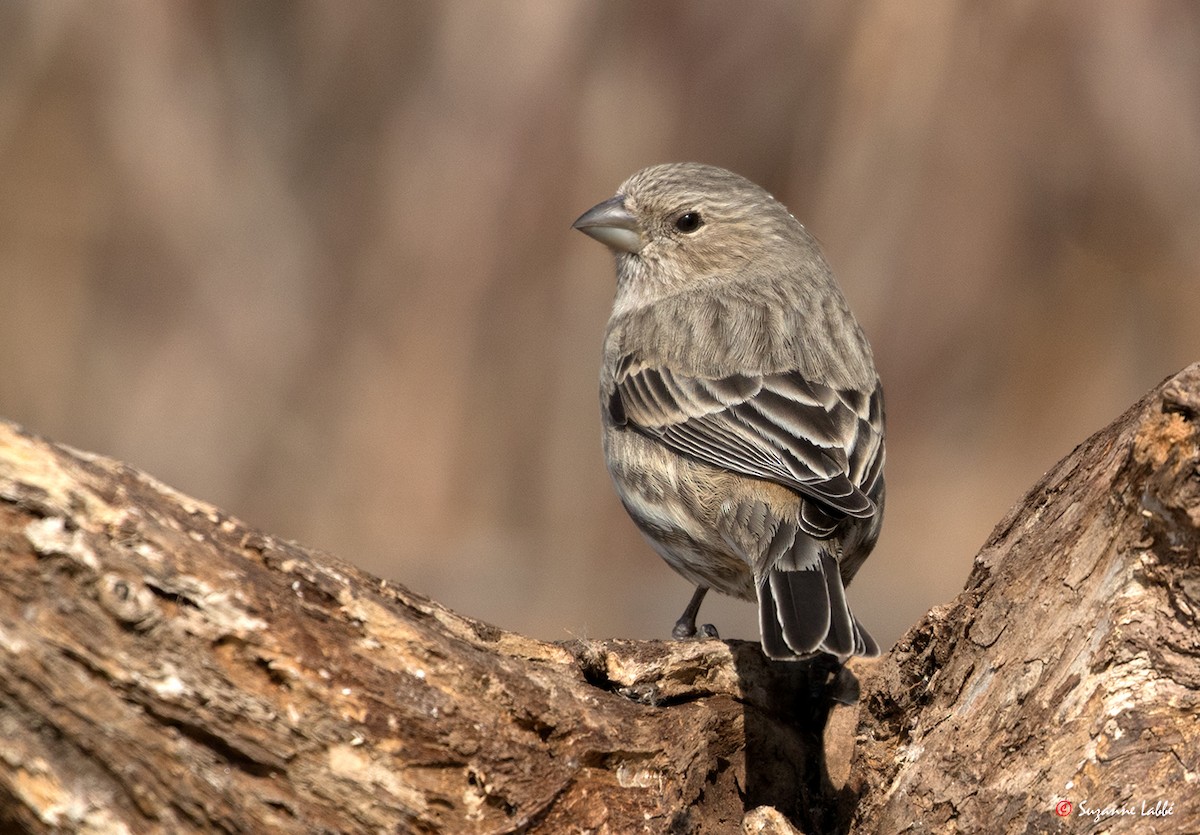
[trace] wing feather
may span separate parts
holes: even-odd
[[[649,367],[627,358],[619,364],[609,408],[616,421],[660,441],[681,454],[724,469],[784,485],[817,502],[802,515],[801,524],[811,534],[827,537],[845,516],[867,518],[877,510],[870,496],[882,469],[882,400],[879,386],[873,392],[843,391],[805,380],[798,371],[761,375],[732,375],[721,378],[694,377],[663,367]]]

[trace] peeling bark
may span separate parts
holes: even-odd
[[[966,588],[953,603],[934,609],[904,637],[864,683],[864,714],[853,772],[863,791],[852,826],[854,832],[1200,832],[1200,518],[1200,363],[1170,379],[1063,460],[999,523],[977,558]]]
[[[0,832],[795,832],[1200,831],[1197,610],[1200,606],[1200,366],[1191,366],[1070,454],[996,527],[959,599],[928,614],[883,660],[857,668],[864,677],[853,765],[848,765],[854,709],[835,709],[824,749],[826,671],[810,665],[766,662],[755,644],[736,642],[535,641],[472,620],[321,553],[256,532],[212,506],[190,499],[119,463],[50,443],[0,423]],[[1170,814],[1141,816],[1142,802],[1171,804]],[[1137,806],[1139,815],[1080,813]],[[1061,800],[1074,804],[1070,819],[1055,814]]]
[[[717,832],[737,830],[746,804],[778,806],[797,818],[797,786],[820,786],[820,773],[806,773],[820,740],[797,725],[795,705],[810,688],[803,667],[766,663],[755,643],[595,641],[553,645],[515,635],[458,615],[401,587],[370,577],[332,557],[256,532],[212,506],[190,499],[121,464],[47,443],[10,425],[0,425],[0,831],[171,832]]]

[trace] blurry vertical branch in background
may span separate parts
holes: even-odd
[[[569,221],[644,163],[690,158],[728,166],[773,189],[822,241],[875,346],[889,396],[892,500],[881,546],[852,591],[886,638],[957,589],[991,523],[1054,458],[1167,373],[1195,358],[1191,325],[1200,314],[1200,168],[1200,25],[1194,5],[1008,7],[870,2],[849,6],[752,5],[730,14],[722,3],[508,4],[475,8],[409,3],[359,8],[228,3],[108,8],[31,2],[0,7],[0,414],[67,441],[128,459],[265,527],[322,545],[471,613],[534,634],[661,634],[684,590],[646,550],[610,493],[598,451],[595,397],[597,347],[611,293],[609,264],[567,234]]]

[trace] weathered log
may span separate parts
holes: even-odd
[[[0,831],[437,832],[447,833],[736,831],[747,803],[777,806],[797,816],[798,786],[820,786],[820,773],[805,774],[820,743],[797,727],[793,705],[808,686],[802,667],[766,663],[755,643],[593,641],[556,645],[514,635],[458,615],[403,588],[365,575],[336,559],[254,531],[214,507],[183,496],[124,465],[46,442],[9,425],[0,425]]]
[[[1191,366],[1065,458],[1003,521],[981,553],[966,590],[951,604],[934,610],[865,675],[856,757],[846,786],[821,755],[826,671],[801,664],[765,662],[756,644],[734,642],[535,641],[479,623],[320,553],[265,535],[118,462],[74,451],[0,423],[0,832],[788,832],[793,823],[809,831],[1099,831],[1133,823],[1133,816],[1082,816],[1085,809],[1166,801],[1158,831],[1200,831],[1197,697],[1200,515],[1200,366]],[[1072,821],[1054,815],[1063,799],[1075,803]]]
[[[965,589],[952,604],[936,608],[904,637],[864,683],[864,713],[853,773],[862,793],[854,818],[854,832],[1200,832],[1200,413],[1200,364],[1194,364],[1163,384],[1064,459],[999,523],[977,558]]]

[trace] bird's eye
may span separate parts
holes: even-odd
[[[703,225],[703,220],[699,212],[693,211],[689,211],[682,214],[675,220],[674,225],[677,230],[686,234],[694,232]]]

